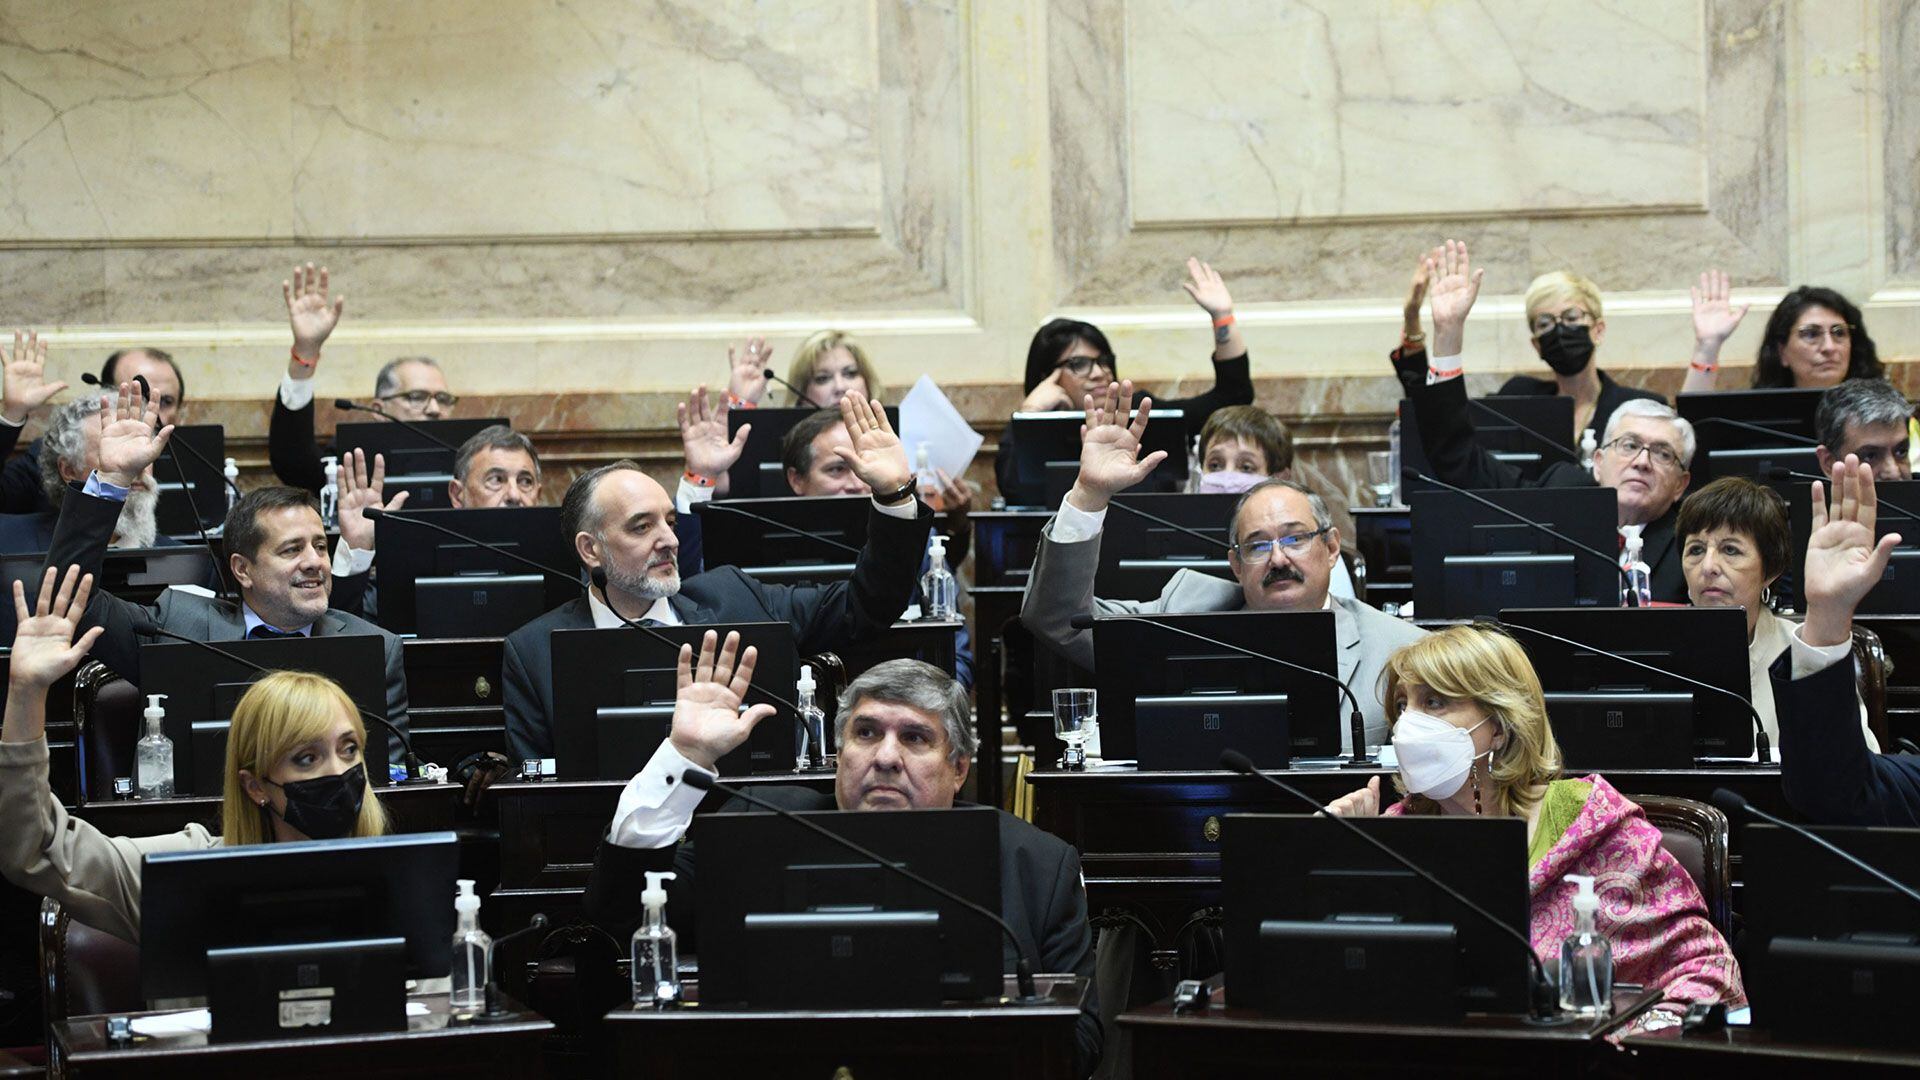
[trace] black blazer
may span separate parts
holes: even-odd
[[[1078,854],[1069,844],[1008,813],[996,810],[1000,826],[1001,914],[1011,926],[1023,951],[1034,959],[1037,972],[1078,974],[1089,982],[1076,1028],[1078,1075],[1087,1075],[1099,1059],[1103,1040],[1097,1001],[1093,991],[1094,955]],[[628,941],[644,915],[640,899],[647,871],[674,871],[676,878],[668,882],[668,921],[689,952],[697,952],[697,912],[694,905],[695,847],[686,841],[670,848],[638,849],[619,846],[601,839],[585,895],[585,914],[621,942]],[[836,806],[833,795],[798,787],[775,787],[756,791],[755,795],[793,811],[833,810]],[[736,798],[719,808],[721,813],[763,812]],[[1016,958],[1010,943],[1003,948],[1005,970],[1012,971]]]
[[[1603,436],[1609,419],[1619,406],[1630,400],[1642,399],[1671,404],[1661,395],[1654,392],[1620,385],[1603,372],[1597,372],[1601,387],[1590,424],[1598,437]],[[1558,381],[1516,374],[1496,392],[1501,395],[1555,396],[1559,394]]]
[[[318,493],[326,483],[322,456],[315,435],[315,414],[318,407],[311,401],[304,409],[290,410],[280,400],[276,388],[269,425],[269,460],[274,474],[286,485]]]
[[[1440,481],[1470,489],[1509,489],[1525,487],[1599,487],[1591,471],[1570,460],[1546,465],[1537,481],[1526,481],[1517,467],[1498,460],[1478,444],[1468,409],[1465,381],[1460,377],[1430,386],[1426,382],[1426,355],[1417,351],[1407,357],[1395,356],[1396,370],[1406,394],[1419,412],[1421,444]],[[1678,499],[1663,517],[1647,524],[1643,532],[1643,557],[1650,567],[1652,599],[1676,604],[1689,602],[1675,527],[1679,503]]]
[[[912,601],[932,522],[932,512],[921,503],[914,519],[898,518],[873,510],[870,514],[868,538],[849,580],[822,585],[766,585],[729,566],[683,578],[680,590],[669,602],[682,621],[690,625],[721,625],[746,622],[787,622],[793,626],[800,656],[839,649],[854,641],[874,637],[888,629]],[[507,737],[515,760],[553,757],[553,677],[551,634],[554,630],[593,627],[591,608],[583,595],[521,627],[505,640],[503,657],[504,708]]]
[[[1811,822],[1827,824],[1920,827],[1920,758],[1871,753],[1861,732],[1851,656],[1801,679],[1791,679],[1791,649],[1770,668],[1779,731],[1782,789],[1788,804]]]
[[[8,458],[0,469],[0,514],[22,514],[52,511],[52,506],[43,489],[39,460],[44,440],[35,438],[18,456]],[[23,431],[22,427],[0,424],[0,458],[5,458],[12,453]]]

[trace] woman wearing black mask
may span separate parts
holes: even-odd
[[[1525,309],[1530,338],[1537,355],[1552,369],[1552,379],[1515,375],[1497,391],[1503,395],[1565,395],[1574,399],[1573,437],[1578,440],[1587,428],[1602,434],[1614,410],[1623,402],[1641,397],[1667,404],[1660,394],[1620,385],[1598,369],[1592,357],[1604,339],[1606,329],[1599,292],[1592,282],[1571,272],[1557,271],[1536,277],[1525,294]]]
[[[348,696],[331,680],[307,673],[279,672],[262,678],[243,695],[233,713],[228,741],[222,832],[218,837],[196,822],[175,833],[139,838],[109,837],[68,813],[48,787],[48,748],[44,732],[48,687],[79,664],[102,630],[94,628],[75,641],[73,635],[91,593],[92,577],[71,567],[55,593],[55,568],[47,568],[35,609],[30,615],[20,583],[13,585],[18,628],[10,659],[10,684],[0,736],[0,872],[21,888],[59,900],[76,919],[130,941],[138,941],[142,858],[147,852],[201,849],[217,845],[381,835],[387,831],[384,812],[368,788],[363,753],[365,729]]]

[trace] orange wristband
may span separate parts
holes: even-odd
[[[1213,320],[1213,327],[1220,328],[1231,325],[1236,321],[1234,314],[1230,312],[1225,315]]]
[[[300,366],[311,369],[316,365],[317,360],[308,360],[301,357],[290,348],[290,358],[292,362]]]
[[[726,400],[731,408],[736,408],[753,409],[758,407],[756,403],[748,401],[739,397],[730,390],[726,394]]]
[[[684,479],[698,487],[705,488],[710,488],[715,486],[715,481],[695,473],[689,470],[683,473]]]

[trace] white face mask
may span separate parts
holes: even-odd
[[[1199,478],[1198,490],[1203,493],[1242,493],[1271,478],[1264,474],[1248,473],[1229,469],[1212,472],[1202,473]]]
[[[1412,710],[1402,712],[1395,724],[1391,739],[1403,783],[1410,794],[1419,794],[1435,800],[1444,800],[1458,793],[1467,781],[1475,757],[1472,733],[1488,721],[1483,720],[1472,728],[1462,729],[1438,717]]]

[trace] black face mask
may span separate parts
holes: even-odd
[[[281,816],[287,824],[311,839],[322,840],[343,838],[351,835],[360,815],[367,787],[364,764],[357,764],[344,773],[275,785],[284,792],[287,807]],[[262,809],[272,813],[264,804]]]
[[[1588,326],[1556,324],[1555,328],[1538,337],[1540,356],[1558,376],[1572,376],[1585,369],[1595,349]]]

